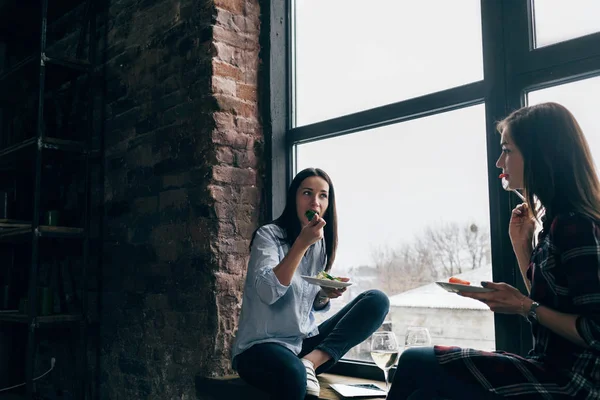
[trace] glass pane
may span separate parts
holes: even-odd
[[[597,116],[597,112],[600,107],[600,76],[571,83],[556,86],[540,90],[533,91],[528,93],[528,104],[532,105],[552,101],[563,105],[571,111],[580,125],[585,135],[593,155],[597,170],[600,166],[600,122]]]
[[[326,315],[319,314],[322,321],[332,315],[358,294],[370,288],[380,289],[390,297],[391,310],[384,328],[392,330],[403,344],[407,326],[423,326],[429,328],[433,344],[455,345],[485,349],[495,349],[493,313],[479,302],[446,292],[435,284],[435,280],[446,280],[451,276],[458,276],[475,283],[492,278],[490,252],[488,193],[484,104],[385,127],[297,146],[298,170],[311,166],[322,168],[330,174],[336,191],[338,209],[339,251],[331,273],[340,276],[349,276],[354,283],[341,298],[332,301],[332,310]],[[353,349],[345,358],[371,361],[368,341]]]
[[[596,0],[533,0],[533,8],[535,32],[535,45],[537,48],[553,44],[600,31],[600,1]]]
[[[480,80],[483,76],[481,32],[480,0],[449,1],[445,0],[416,1],[372,0],[367,3],[361,0],[295,0],[295,28],[296,60],[295,68],[297,126],[304,125],[403,100]]]

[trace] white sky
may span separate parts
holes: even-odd
[[[299,126],[453,87],[482,79],[480,0],[434,0],[424,1],[370,0],[368,8],[362,0],[297,0],[297,65],[297,119]],[[479,105],[457,111],[298,146],[298,170],[310,166],[323,168],[330,174],[335,185],[338,203],[340,245],[335,270],[369,262],[371,249],[381,246],[394,247],[415,237],[426,227],[441,222],[472,222],[489,225],[488,193],[484,106]],[[538,45],[545,45],[600,30],[600,0],[536,0]],[[600,124],[594,116],[600,104],[600,77],[533,93],[529,102],[556,101],[571,109],[582,126],[598,159],[600,155]]]

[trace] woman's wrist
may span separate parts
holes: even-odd
[[[512,245],[514,251],[517,257],[522,256],[520,257],[525,257],[529,258],[530,255],[533,250],[533,245],[529,242],[513,242]]]
[[[310,245],[305,244],[299,237],[294,241],[290,250],[291,251],[297,251],[301,253],[302,253],[303,256],[310,246]]]
[[[530,309],[532,304],[533,304],[533,300],[526,296],[523,296],[521,300],[520,307],[518,314],[525,318],[527,318]]]
[[[325,307],[329,301],[329,298],[325,295],[323,295],[320,291],[315,299],[314,306],[315,309],[319,310]]]

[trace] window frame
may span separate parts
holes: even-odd
[[[429,116],[485,102],[490,229],[493,279],[511,284],[525,291],[507,233],[510,213],[516,202],[497,183],[497,171],[495,162],[501,151],[495,123],[510,112],[525,105],[527,91],[600,75],[600,32],[538,48],[534,48],[534,29],[532,17],[533,0],[502,2],[494,0],[481,0],[481,19],[484,79],[472,83],[331,119],[293,128],[294,114],[294,58],[293,32],[295,24],[293,10],[294,0],[276,2],[262,2],[263,24],[261,35],[263,69],[265,86],[263,97],[263,126],[265,134],[266,179],[265,186],[266,219],[270,220],[279,215],[284,207],[286,190],[292,179],[295,145],[352,133],[372,128]],[[523,355],[532,347],[529,324],[519,316],[495,314],[496,347],[500,349]],[[381,379],[381,371],[373,363],[342,360],[330,372],[373,379]]]

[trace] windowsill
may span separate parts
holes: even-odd
[[[344,360],[342,359],[329,370],[329,374],[351,378],[367,379],[366,380],[383,382],[383,371],[374,364],[362,361]],[[393,377],[396,369],[395,366],[389,370],[390,382]]]
[[[207,395],[216,398],[224,400],[243,399],[261,400],[269,397],[261,391],[252,387],[243,381],[237,374],[227,376],[212,378],[206,378],[196,377],[196,383],[197,393],[199,398],[203,398]],[[324,400],[339,400],[344,399],[329,386],[332,384],[358,384],[371,383],[376,385],[383,389],[386,385],[381,381],[368,379],[330,373],[324,373],[317,376],[321,386],[319,399]],[[385,396],[375,397],[373,399],[383,399]]]

